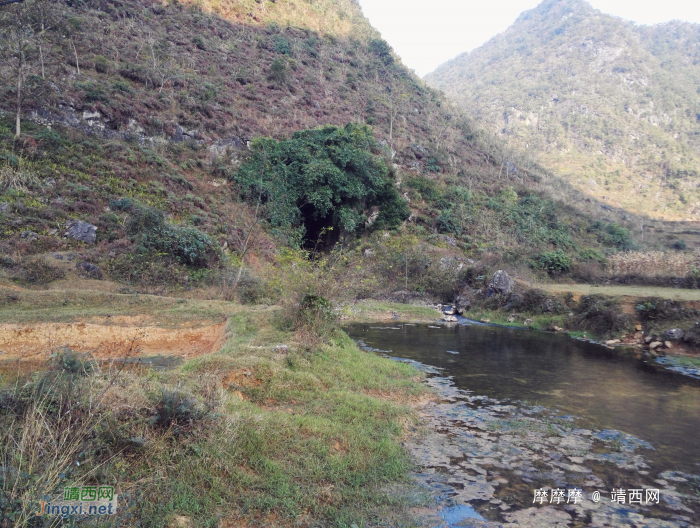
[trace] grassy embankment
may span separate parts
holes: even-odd
[[[655,297],[688,301],[700,301],[700,290],[686,289],[666,287],[644,286],[617,286],[590,284],[545,284],[538,286],[554,293],[562,293],[571,292],[584,295],[596,294],[612,296],[627,297],[635,299],[645,297]]]
[[[382,301],[366,300],[361,302],[346,305],[340,309],[340,316],[343,321],[352,322],[368,322],[398,320],[405,322],[433,322],[442,318],[442,314],[435,309],[428,307]]]
[[[2,466],[20,470],[5,480],[0,513],[10,525],[21,525],[43,494],[73,484],[115,485],[120,493],[120,511],[112,525],[169,526],[286,526],[319,522],[326,526],[367,526],[372,519],[392,520],[396,525],[411,526],[409,507],[422,500],[406,478],[412,462],[398,442],[417,421],[409,403],[428,396],[414,368],[364,353],[342,331],[331,330],[320,345],[309,350],[288,327],[283,311],[277,308],[245,307],[225,302],[83,292],[33,292],[17,291],[20,298],[0,307],[0,319],[8,323],[91,320],[114,314],[150,315],[150,324],[169,326],[228,318],[225,343],[219,351],[189,360],[171,369],[122,368],[118,363],[93,365],[84,358],[59,349],[49,369],[16,379],[9,367],[2,372]],[[393,309],[378,302],[357,312],[359,317]],[[427,310],[410,308],[408,312],[418,318],[427,316]]]

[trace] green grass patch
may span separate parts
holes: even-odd
[[[432,322],[442,317],[439,311],[432,308],[407,304],[395,303],[386,301],[364,300],[363,301],[343,306],[340,310],[340,314],[344,321],[357,322],[369,322],[383,320],[393,319],[410,322]],[[398,313],[398,318],[393,315]]]
[[[555,293],[566,292],[572,292],[586,295],[597,294],[612,296],[647,297],[658,297],[666,299],[674,299],[696,301],[700,300],[700,290],[691,290],[675,288],[670,288],[650,286],[604,286],[581,284],[538,284],[538,287]]]
[[[221,301],[212,300],[186,299],[138,294],[120,294],[107,292],[75,290],[25,290],[17,291],[0,287],[0,320],[7,323],[69,322],[80,321],[93,317],[128,316],[138,316],[142,315],[150,321],[157,321],[156,325],[166,327],[205,320],[209,322],[223,322],[231,314],[244,309],[240,306]],[[111,324],[108,320],[102,324]]]
[[[8,384],[0,389],[3,403],[14,412],[0,415],[3,434],[3,460],[16,461],[33,454],[37,461],[28,469],[29,481],[45,485],[39,475],[49,470],[63,475],[57,487],[95,482],[117,486],[120,491],[120,512],[103,526],[136,525],[147,527],[171,525],[186,519],[188,526],[213,527],[239,522],[271,526],[314,525],[346,527],[370,525],[378,519],[396,521],[396,525],[413,526],[408,508],[416,504],[416,494],[395,491],[412,487],[408,474],[412,466],[409,453],[399,444],[407,426],[418,423],[413,410],[404,403],[427,392],[416,368],[363,352],[341,331],[331,332],[318,348],[309,353],[280,323],[281,309],[224,309],[227,303],[218,303],[219,314],[228,316],[227,341],[219,352],[196,358],[170,370],[110,372],[104,368],[75,373],[60,362],[20,384]],[[72,450],[59,456],[37,444],[34,452],[21,452],[21,442],[11,441],[43,420]],[[172,315],[211,313],[216,307],[203,301],[164,299],[151,301],[160,313]],[[84,311],[98,312],[99,304],[113,298],[86,295]],[[128,309],[128,296],[121,296],[109,306],[113,310]],[[45,296],[43,310],[56,309],[57,297]],[[25,486],[19,490],[28,497],[39,490]],[[54,314],[59,318],[76,314],[70,310]],[[88,432],[78,434],[84,421]],[[38,397],[48,402],[33,406]],[[55,459],[67,467],[56,467]]]
[[[164,503],[150,503],[143,517],[155,519],[176,514],[194,518],[200,526],[217,525],[216,504],[232,504],[244,518],[277,515],[281,524],[310,517],[321,521],[327,526],[349,526],[352,521],[360,526],[369,522],[374,512],[385,507],[402,508],[381,488],[390,482],[405,481],[412,462],[397,441],[402,434],[402,423],[413,420],[412,410],[371,394],[380,390],[399,399],[422,394],[426,389],[417,382],[418,372],[412,367],[362,352],[344,333],[336,334],[316,353],[297,352],[291,340],[292,336],[279,329],[276,321],[281,312],[270,310],[266,314],[238,313],[229,320],[230,339],[219,353],[184,364],[181,370],[189,379],[214,370],[249,369],[251,382],[239,385],[246,400],[229,400],[222,412],[226,420],[235,417],[234,430],[214,426],[212,432],[197,441],[197,455],[163,453],[162,459],[150,462],[151,466],[175,467],[172,479],[158,484],[157,494],[172,498]],[[281,355],[278,346],[289,342],[289,350]]]
[[[697,368],[700,367],[700,357],[677,356],[673,356],[672,359],[674,364],[681,366],[689,367],[693,367]]]

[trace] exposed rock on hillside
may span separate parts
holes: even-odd
[[[67,231],[65,236],[89,244],[95,244],[97,227],[81,220],[72,220],[66,223]]]

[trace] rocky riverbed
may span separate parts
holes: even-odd
[[[616,527],[629,526],[655,528],[700,526],[700,467],[685,472],[652,470],[647,462],[654,449],[649,443],[621,431],[581,428],[576,417],[559,415],[556,411],[519,402],[500,401],[456,388],[449,377],[440,376],[440,371],[410,360],[396,359],[410,362],[428,373],[427,383],[438,394],[438,400],[424,405],[419,411],[426,425],[412,434],[406,444],[417,463],[416,480],[429,492],[438,507],[415,510],[426,526],[437,527],[469,526],[476,527]],[[360,341],[365,350],[378,352]]]

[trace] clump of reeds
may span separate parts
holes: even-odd
[[[32,171],[13,166],[9,164],[0,165],[0,190],[4,190],[11,188],[20,191],[26,191],[28,186],[34,185],[38,183],[38,179]]]

